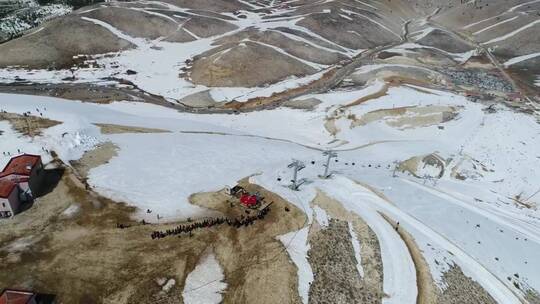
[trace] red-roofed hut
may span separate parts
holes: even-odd
[[[40,186],[43,167],[40,155],[23,154],[12,158],[0,173],[0,218],[8,218],[20,211],[21,204],[25,202],[33,200],[33,192]]]

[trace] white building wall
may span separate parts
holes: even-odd
[[[8,198],[0,198],[0,212],[11,212],[12,217],[15,213],[19,212],[18,211],[20,206],[19,193],[19,189],[18,187],[14,187]]]
[[[11,206],[8,198],[0,198],[0,212],[11,211]]]
[[[6,177],[18,184],[18,187],[15,187],[11,193],[8,198],[0,198],[0,212],[11,212],[12,216],[19,212],[21,203],[20,193],[27,192],[32,195],[32,194],[42,181],[43,175],[43,165],[40,160],[33,168],[28,178],[29,182],[19,182],[19,179],[24,178],[25,180],[28,176],[17,175],[13,175]]]

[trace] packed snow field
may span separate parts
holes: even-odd
[[[272,222],[248,228],[272,239],[258,249],[273,253],[276,246],[294,270],[290,275],[277,254],[265,265],[275,278],[294,281],[282,293],[293,303],[321,303],[320,294],[330,297],[331,290],[315,291],[313,286],[333,286],[323,280],[335,280],[352,290],[352,281],[363,283],[362,300],[388,304],[427,303],[540,303],[540,288],[540,128],[538,112],[540,43],[538,34],[540,1],[379,1],[339,0],[311,1],[197,0],[111,2],[86,7],[44,23],[17,39],[0,44],[0,93],[0,107],[0,167],[20,153],[40,154],[50,170],[59,164],[76,172],[78,161],[95,158],[87,173],[73,176],[92,198],[102,197],[123,209],[124,202],[133,212],[113,210],[117,220],[131,217],[132,223],[158,227],[229,215],[214,200],[241,180],[285,200],[284,210],[304,225],[273,234]],[[243,251],[250,248],[236,232],[211,235],[210,240],[190,233],[189,238],[176,240],[188,246],[175,270],[182,275],[158,277],[158,298],[173,294],[169,303],[217,303],[256,297],[257,290],[244,290],[268,274],[238,278],[225,256],[224,239]],[[353,277],[333,279],[313,258],[325,254],[313,241],[323,232],[347,244]],[[0,245],[0,257],[13,261],[12,247],[28,239],[9,238],[10,220],[0,220],[0,227],[6,227],[9,243]],[[59,218],[67,223],[88,210],[82,202],[70,202]],[[114,289],[98,297],[126,304],[136,293],[126,288],[128,295]],[[296,159],[306,166],[298,173],[299,189],[290,188],[293,173],[290,164]],[[322,178],[328,150],[337,153],[329,164],[330,178]],[[109,157],[92,155],[107,144],[113,147]],[[194,194],[211,195],[207,205],[194,202]],[[35,133],[33,121],[44,118],[50,123]],[[172,244],[159,240],[143,247],[163,249]],[[334,235],[333,224],[346,228],[346,237]],[[350,303],[359,298],[335,298],[338,303]],[[322,192],[328,205],[314,204]],[[75,230],[66,239],[78,238]],[[121,98],[107,92],[122,92]],[[278,288],[277,281],[265,285]]]
[[[315,211],[310,205],[316,189],[320,189],[343,204],[346,209],[358,214],[372,227],[380,240],[384,269],[385,303],[412,303],[416,298],[415,272],[408,250],[393,229],[381,216],[381,212],[400,222],[401,226],[413,235],[440,287],[445,288],[440,276],[454,263],[479,283],[500,303],[519,303],[524,288],[540,289],[539,264],[536,254],[540,249],[539,219],[534,194],[538,189],[539,126],[533,118],[498,105],[496,114],[483,111],[486,106],[468,101],[464,97],[441,91],[421,92],[409,87],[391,89],[387,95],[350,109],[357,115],[380,109],[390,109],[398,107],[460,106],[459,115],[451,121],[431,126],[396,128],[381,120],[351,129],[346,117],[335,121],[341,131],[334,138],[323,128],[326,111],[347,103],[370,90],[337,92],[317,96],[324,102],[312,112],[284,108],[236,115],[217,114],[201,115],[177,113],[161,107],[138,103],[117,102],[107,105],[71,102],[54,98],[1,94],[2,110],[17,113],[40,111],[46,117],[64,123],[44,131],[42,136],[29,140],[14,132],[7,123],[2,124],[2,150],[13,155],[20,149],[28,153],[41,153],[43,149],[56,151],[65,162],[76,159],[99,142],[111,141],[119,147],[118,155],[107,164],[91,170],[88,183],[99,192],[116,200],[125,201],[139,209],[138,216],[150,222],[157,220],[155,214],[160,214],[160,222],[207,216],[212,212],[190,204],[187,198],[193,193],[219,190],[246,176],[252,176],[252,181],[282,196],[305,211],[311,224]],[[311,275],[306,257],[306,231],[282,237],[299,269],[299,291],[306,303]],[[397,164],[412,157],[436,153],[444,160],[442,177],[433,176],[420,178],[396,171]],[[163,129],[171,132],[156,134],[101,134],[95,123],[105,123]],[[308,181],[296,192],[287,187],[291,173],[287,166],[293,158],[304,161],[308,167],[299,174]],[[324,158],[321,152],[328,148],[338,152],[338,162],[332,163],[333,179],[321,180],[317,176],[322,173]],[[520,290],[508,279],[518,273]],[[526,199],[527,208],[515,201],[516,195]],[[467,177],[459,180],[451,172],[458,172]],[[2,154],[3,165],[10,157]],[[147,209],[153,210],[151,216],[145,213]],[[272,121],[283,121],[279,126]]]

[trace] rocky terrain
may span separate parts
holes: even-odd
[[[28,1],[22,0],[9,0],[7,1],[3,1],[0,5],[0,43],[13,39],[20,36],[25,32],[39,25],[44,22],[53,18],[67,14],[71,11],[71,6],[67,3],[60,2],[40,3],[32,0]]]

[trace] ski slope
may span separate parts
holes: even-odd
[[[455,263],[500,303],[519,303],[524,294],[505,278],[519,272],[521,288],[540,289],[539,262],[535,257],[540,248],[538,210],[517,206],[510,198],[519,193],[529,196],[538,190],[539,127],[532,117],[498,106],[495,115],[482,111],[482,105],[469,102],[463,97],[440,91],[421,91],[405,86],[392,88],[385,95],[348,109],[351,113],[362,115],[376,110],[407,106],[451,105],[461,107],[456,118],[444,123],[445,129],[438,129],[437,125],[397,129],[381,121],[372,122],[362,127],[350,128],[346,115],[336,117],[340,132],[333,136],[324,129],[325,118],[336,109],[374,91],[381,84],[373,83],[368,89],[315,94],[322,102],[313,112],[286,108],[235,115],[217,114],[200,115],[174,112],[155,105],[121,102],[104,105],[67,101],[56,98],[0,94],[2,110],[18,113],[40,109],[44,116],[64,123],[43,131],[43,135],[30,139],[13,132],[6,122],[0,122],[2,149],[15,154],[18,148],[30,153],[41,153],[42,148],[56,151],[65,162],[76,159],[99,142],[110,141],[119,147],[118,155],[105,164],[91,170],[88,182],[101,194],[137,207],[137,217],[156,222],[155,214],[159,212],[162,222],[213,214],[208,210],[188,204],[191,193],[218,190],[248,176],[256,183],[282,196],[305,212],[310,226],[314,219],[325,224],[325,215],[310,206],[318,188],[340,202],[347,210],[360,216],[375,232],[381,245],[383,263],[385,303],[415,303],[417,295],[414,264],[405,245],[392,226],[381,217],[382,213],[397,221],[413,236],[422,252],[439,287],[443,289],[442,274]],[[396,162],[434,152],[449,160],[443,177],[437,181],[424,181],[394,170]],[[304,302],[309,301],[307,292],[313,275],[306,258],[309,245],[303,235],[307,233],[307,226],[299,233],[281,237],[299,270],[299,293]],[[101,134],[94,122],[162,129],[170,132],[155,134]],[[290,173],[287,167],[293,157],[303,161],[308,165],[299,175],[309,181],[298,192],[286,188]],[[339,153],[339,162],[331,164],[336,177],[325,181],[318,179],[324,158],[320,152],[332,147]],[[462,171],[471,158],[487,167],[472,178],[464,181],[452,177],[452,167]],[[383,193],[388,200],[382,199],[378,194],[354,181],[359,181]],[[10,158],[0,154],[1,166]],[[151,217],[145,213],[146,208],[154,211]]]

